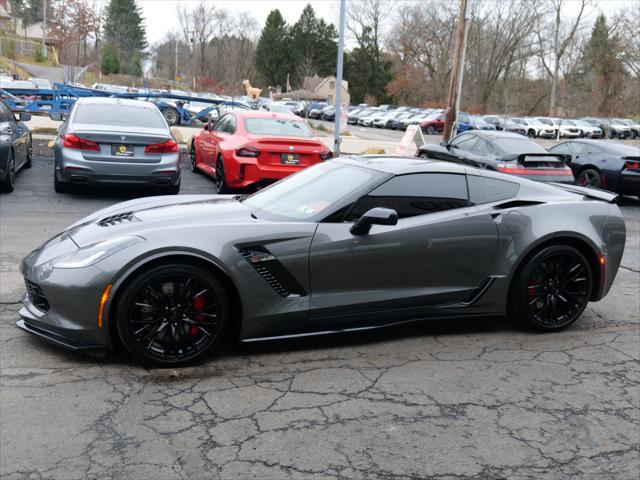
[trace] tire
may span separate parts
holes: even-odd
[[[71,185],[68,183],[59,181],[57,177],[54,172],[54,189],[56,193],[69,193],[71,190]]]
[[[124,290],[118,295],[114,311],[118,336],[129,353],[145,364],[164,367],[179,367],[203,358],[216,349],[223,339],[230,323],[230,310],[227,292],[218,278],[205,270],[188,264],[170,264],[155,267],[137,274],[125,284]]]
[[[195,173],[199,173],[199,169],[197,166],[197,161],[196,163],[197,158],[196,147],[195,142],[192,141],[190,152],[190,163],[191,171]]]
[[[165,188],[165,193],[169,195],[175,195],[179,194],[181,186],[181,181],[179,180],[177,184]]]
[[[224,161],[222,156],[218,156],[216,164],[216,171],[214,180],[216,185],[218,194],[226,194],[231,193],[231,189],[229,187],[227,183],[226,178],[224,167]]]
[[[13,192],[15,188],[15,178],[16,172],[14,152],[10,150],[8,161],[7,170],[4,179],[0,183],[0,191],[8,193]]]
[[[545,331],[555,331],[565,328],[579,318],[588,304],[592,289],[592,273],[588,262],[581,252],[571,246],[556,245],[544,248],[534,254],[520,267],[513,280],[510,293],[510,316],[538,330]]]
[[[630,139],[635,139],[637,138],[638,134],[635,130],[631,130],[630,135]]]
[[[179,124],[180,122],[180,115],[179,113],[176,109],[172,108],[166,108],[162,110],[162,114],[164,117],[166,121],[169,126],[173,126]]]
[[[586,186],[594,188],[602,188],[602,178],[601,173],[594,169],[588,168],[581,171],[578,176],[577,180],[578,184],[582,186]]]
[[[418,155],[419,158],[428,159],[429,157],[427,153],[423,152]]]
[[[426,130],[426,133],[429,135],[434,135],[436,132],[436,130],[434,126],[433,125],[429,125]]]
[[[609,139],[613,139],[616,138],[617,135],[615,131],[613,130],[609,130],[608,135],[607,135]]]
[[[536,135],[535,131],[530,129],[529,131],[528,129],[527,136],[530,138],[535,138],[536,136]]]
[[[32,153],[33,155],[32,146],[32,139],[30,136],[29,140],[29,144],[27,148],[27,156],[26,161],[23,168],[28,169],[32,167]]]

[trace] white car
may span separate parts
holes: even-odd
[[[630,119],[615,119],[616,124],[622,124],[628,126],[630,129],[629,135],[632,140],[640,136],[640,122]]]
[[[565,120],[563,123],[569,126],[574,126],[580,130],[580,136],[590,138],[600,138],[604,137],[602,129],[596,126],[592,125],[585,121],[581,120]]]
[[[556,135],[557,129],[552,126],[542,122],[534,118],[527,118],[515,117],[510,120],[521,125],[525,128],[525,132],[528,137],[533,138],[539,137],[546,138],[554,138]]]

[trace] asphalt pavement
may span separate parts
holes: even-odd
[[[608,297],[591,305],[573,327],[555,334],[536,334],[505,320],[475,320],[421,324],[363,333],[246,345],[230,340],[217,357],[185,369],[144,369],[122,352],[98,360],[47,345],[14,328],[23,287],[17,269],[20,259],[64,227],[96,209],[149,192],[94,190],[73,194],[54,194],[50,151],[39,144],[33,168],[18,173],[15,193],[0,196],[0,477],[7,480],[166,479],[361,479],[365,480],[453,479],[637,479],[640,465],[640,200],[627,198],[621,202],[627,225],[627,245],[621,269]],[[185,168],[181,193],[216,193],[212,181]]]

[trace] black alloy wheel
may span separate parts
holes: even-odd
[[[24,166],[25,169],[28,169],[32,167],[33,149],[32,140],[30,136],[29,143],[29,144],[27,148],[27,155],[26,160]]]
[[[216,185],[218,194],[225,194],[230,193],[231,190],[228,185],[226,179],[224,168],[224,163],[223,159],[220,155],[216,162],[216,167],[214,181]]]
[[[179,366],[203,357],[219,344],[225,333],[229,322],[229,308],[227,294],[221,282],[214,276],[196,266],[175,264],[153,268],[135,278],[126,288],[117,304],[116,319],[119,336],[127,349],[132,355],[145,363],[163,366]]]
[[[7,169],[4,180],[0,183],[0,191],[9,193],[14,191],[15,187],[15,177],[16,173],[15,162],[15,158],[12,150],[9,154]]]
[[[529,131],[528,129],[527,136],[530,138],[535,138],[536,136],[536,132],[534,130],[530,129]]]
[[[553,331],[561,329],[571,324],[583,313],[591,296],[592,288],[592,272],[587,260],[578,250],[568,246],[554,246],[545,248],[533,256],[517,276],[512,293],[512,313],[516,314],[519,320],[523,320],[528,324],[542,330]]]
[[[584,186],[595,188],[602,188],[602,179],[600,174],[597,170],[591,169],[585,169],[579,173],[577,181],[579,185]]]

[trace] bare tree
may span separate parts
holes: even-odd
[[[569,22],[562,21],[567,17],[562,15],[562,8],[567,4],[567,0],[547,0],[537,17],[536,30],[540,59],[544,68],[551,80],[549,116],[557,116],[558,107],[557,102],[557,94],[562,58],[575,47],[576,37],[585,22],[590,4],[590,0],[580,0],[578,14]],[[550,22],[548,13],[553,14]]]
[[[195,54],[195,49],[198,48],[199,54],[199,75],[204,77],[206,64],[205,51],[209,42],[215,34],[221,23],[220,11],[214,4],[201,1],[197,6],[190,10],[183,6],[178,5],[177,12],[179,23],[185,37],[186,42],[192,46],[193,54]],[[193,67],[193,75],[195,79],[195,67]],[[195,63],[195,57],[191,61]]]

